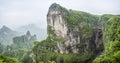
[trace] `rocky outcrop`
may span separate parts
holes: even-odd
[[[27,31],[27,33],[25,35],[19,36],[13,38],[13,42],[14,48],[24,48],[31,49],[33,46],[34,41],[38,40],[37,39],[36,35],[34,34],[35,35],[31,35],[30,31]]]
[[[91,19],[91,15],[93,17],[92,18],[96,19],[96,22],[98,21],[98,17],[92,15],[91,14],[79,11],[77,11],[74,12],[73,10],[68,10],[55,3],[53,4],[52,4],[47,15],[47,19],[48,29],[54,30],[53,31],[56,35],[57,36],[64,38],[64,44],[58,42],[58,45],[57,46],[61,53],[78,53],[89,52],[94,51],[95,53],[96,49],[98,54],[100,52],[104,49],[100,47],[103,47],[102,33],[102,29],[97,27],[98,26],[97,23],[93,22],[92,22],[93,20],[88,18],[90,17]],[[72,17],[78,19],[75,17],[79,17],[78,20],[78,22],[74,24],[73,24],[74,23],[74,21],[75,20],[68,20],[71,19],[66,17]],[[79,15],[83,17],[76,16],[71,16],[71,12],[73,15],[77,15],[76,13],[74,13],[77,12],[78,14],[78,16]],[[73,22],[73,23],[72,23],[73,25],[71,27],[69,22]],[[82,18],[85,17],[87,18],[85,19],[82,20],[81,18]],[[48,35],[51,35],[51,32],[50,34],[48,30]],[[65,47],[61,46],[63,45],[67,46]],[[86,19],[87,19],[89,20],[87,21]],[[90,29],[87,29],[88,28]],[[52,36],[51,37],[52,39]]]
[[[67,34],[68,29],[67,24],[64,18],[63,20],[63,17],[65,17],[67,13],[63,11],[65,10],[62,10],[62,7],[58,5],[54,4],[49,8],[49,11],[47,15],[47,19],[48,29],[50,26],[52,30],[56,30],[53,32],[56,32],[54,33],[58,35],[56,36],[60,36],[65,37]],[[61,32],[61,30],[62,30],[62,31]]]

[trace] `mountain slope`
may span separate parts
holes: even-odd
[[[23,35],[19,36],[13,38],[13,44],[10,45],[6,47],[4,51],[1,53],[5,56],[18,58],[16,59],[20,59],[18,60],[21,61],[23,63],[32,63],[32,60],[30,56],[32,48],[33,48],[35,40],[36,41],[37,40],[36,35],[31,35],[30,31],[27,31],[27,33]]]
[[[65,48],[63,50],[59,50],[63,52],[63,53],[67,53],[71,52],[76,53],[83,52],[94,51],[96,47],[97,48],[98,48],[102,45],[102,40],[101,37],[99,38],[100,33],[99,35],[100,32],[101,34],[101,29],[97,29],[99,16],[97,16],[87,13],[80,11],[68,10],[68,11],[63,8],[57,4],[53,4],[50,8],[47,16],[48,20],[47,19],[48,24],[48,28],[52,30],[53,30],[53,31],[56,35],[61,37],[64,38],[66,47],[69,47],[69,50]],[[83,50],[80,49],[79,46],[76,45],[81,45],[79,44],[83,44],[84,47],[82,47]],[[100,43],[101,41],[101,43],[97,44],[99,40]],[[98,36],[93,36],[97,34],[98,34]]]
[[[120,16],[115,16],[110,18],[109,17],[107,24],[106,22],[107,26],[106,24],[105,29],[103,33],[104,35],[104,44],[105,48],[104,52],[100,57],[95,59],[94,62],[95,63],[120,63],[120,59],[119,61],[120,57]]]
[[[13,58],[11,58],[6,56],[0,55],[0,63],[21,63],[17,60],[19,59]]]
[[[50,6],[50,7],[47,15],[48,35],[47,39],[37,43],[36,44],[33,49],[34,59],[36,63],[41,62],[54,62],[54,61],[58,63],[93,63],[93,59],[94,61],[94,63],[119,63],[120,55],[120,28],[119,26],[120,16],[118,15],[105,14],[100,16],[99,15],[95,15],[88,13],[80,11],[72,10],[71,9],[69,10],[63,7],[58,4],[55,3]],[[48,60],[50,61],[47,61]]]
[[[25,50],[25,48],[29,50],[29,49],[33,49],[32,48],[35,40],[36,42],[37,38],[35,34],[33,35],[31,35],[30,31],[27,31],[27,33],[25,35],[19,36],[13,38],[13,45],[12,43],[13,46],[12,47],[16,48],[14,49],[19,48],[24,48]]]
[[[0,43],[4,45],[8,45],[12,44],[12,38],[18,35],[18,32],[14,31],[9,28],[5,26],[3,26],[0,30]]]
[[[47,39],[42,41],[36,45],[33,49],[33,54],[34,52],[36,62],[43,61],[43,62],[47,62],[46,60],[54,61],[58,63],[91,63],[94,58],[103,51],[104,47],[103,45],[102,32],[102,28],[97,26],[99,25],[99,20],[100,16],[96,15],[93,15],[85,12],[72,10],[67,10],[67,9],[63,7],[58,4],[55,3],[50,6],[47,16],[48,34],[48,35]],[[47,59],[43,59],[42,57],[43,56]]]

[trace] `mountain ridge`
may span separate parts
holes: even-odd
[[[12,44],[12,38],[20,34],[17,33],[19,32],[14,31],[6,26],[4,25],[0,30],[0,43],[4,45],[8,45]],[[8,43],[8,41],[9,41],[9,42]]]

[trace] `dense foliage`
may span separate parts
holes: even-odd
[[[8,57],[1,55],[0,56],[0,63],[20,63],[17,59]]]
[[[73,10],[69,9],[71,10],[68,10],[68,13],[66,17],[65,15],[65,19],[67,22],[68,27],[74,30],[76,25],[82,30],[77,31],[75,32],[82,33],[82,37],[85,38],[91,37],[92,36],[93,28],[97,28],[98,24],[98,21],[100,16],[96,15],[92,15],[92,14],[80,11]]]
[[[104,53],[99,57],[101,58],[96,58],[94,61],[94,63],[120,63],[120,16],[115,16],[109,19],[105,28],[104,35],[104,40],[106,41],[105,44],[105,49]]]
[[[28,63],[26,62],[31,63],[32,63],[32,58],[30,56],[34,41],[36,40],[36,37],[31,35],[30,32],[26,32],[28,33],[25,35],[20,36],[16,37],[13,38],[13,44],[7,46],[5,47],[4,45],[4,50],[2,52],[2,44],[1,46],[0,44],[1,49],[0,47],[0,50],[2,54],[2,55],[10,57],[14,57],[18,59],[19,59],[19,61],[23,63]]]
[[[68,26],[72,26],[81,24],[82,22],[83,25],[87,23],[89,23],[89,25],[94,26],[92,25],[97,25],[98,23],[97,24],[99,17],[100,16],[90,14],[85,12],[72,10],[67,11],[69,12],[67,16],[66,17],[67,22]]]
[[[93,52],[90,52],[86,53],[88,52],[81,54],[73,54],[75,53],[63,54],[59,53],[59,51],[55,51],[55,49],[54,49],[56,46],[57,42],[59,42],[63,40],[64,39],[60,39],[56,38],[54,40],[56,41],[51,41],[51,39],[49,39],[49,36],[47,39],[42,41],[38,43],[39,42],[34,43],[36,44],[33,49],[33,53],[35,54],[34,59],[35,57],[36,62],[40,62],[47,63],[45,62],[49,63],[49,61],[52,61],[56,63],[77,63],[81,62],[79,63],[89,62],[87,61],[92,62],[90,61],[93,56],[94,56]]]
[[[92,52],[87,52],[82,54],[78,54],[72,53],[67,54],[63,53],[65,54],[61,54],[59,50],[57,50],[57,44],[59,43],[63,43],[64,44],[64,38],[57,36],[56,35],[52,29],[51,31],[51,27],[48,27],[48,37],[46,38],[47,39],[40,42],[35,42],[34,49],[33,47],[34,58],[37,63],[52,63],[50,62],[57,63],[87,63],[92,62],[92,61],[94,58],[94,53]],[[67,46],[63,45],[63,47],[65,47]],[[85,32],[88,30],[83,31]]]

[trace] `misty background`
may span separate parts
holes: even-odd
[[[24,34],[27,30],[31,30],[29,31],[34,34],[34,33],[37,34],[38,38],[38,39],[43,37],[40,36],[44,36],[43,39],[47,36],[47,29],[46,16],[49,8],[51,4],[56,2],[57,3],[66,8],[71,9],[78,10],[91,13],[94,14],[100,14],[98,15],[107,14],[105,13],[110,14],[120,14],[120,7],[119,9],[120,3],[119,5],[120,1],[120,0],[0,0],[0,28],[4,25],[5,25],[10,28],[14,30],[22,32],[24,31]]]

